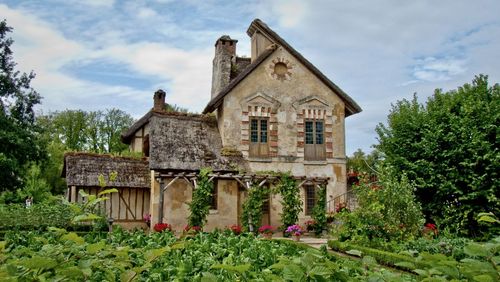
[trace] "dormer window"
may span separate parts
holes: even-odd
[[[268,118],[250,118],[250,147],[249,153],[250,157],[269,157],[268,134]]]

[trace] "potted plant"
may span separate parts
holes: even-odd
[[[285,232],[291,235],[293,235],[294,240],[296,241],[300,241],[300,236],[302,235],[303,231],[303,230],[300,225],[295,224],[288,227]]]
[[[315,225],[316,224],[314,220],[309,220],[305,222],[305,224],[307,232],[311,232],[314,231]]]
[[[271,239],[274,232],[274,227],[269,225],[262,225],[258,230],[259,233],[263,235],[266,239]]]

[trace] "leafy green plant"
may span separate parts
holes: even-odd
[[[243,204],[243,209],[241,217],[241,221],[246,231],[250,231],[257,232],[257,228],[261,226],[262,211],[262,207],[265,200],[268,199],[272,189],[265,187],[260,187],[257,185],[252,185],[248,192],[247,196]]]
[[[402,251],[411,252],[421,253],[426,252],[432,254],[441,254],[452,257],[458,260],[465,258],[465,253],[463,252],[463,248],[472,241],[467,238],[452,238],[440,237],[435,239],[419,238],[412,240],[408,240],[401,243],[393,247],[394,250],[402,252]]]
[[[276,188],[282,197],[282,207],[281,220],[284,228],[296,224],[298,221],[298,217],[299,213],[303,210],[303,203],[300,197],[299,190],[296,182],[290,174],[291,173],[283,173],[278,184]]]
[[[80,190],[79,193],[84,200],[83,204],[75,204],[71,205],[75,211],[78,215],[73,218],[73,223],[84,222],[93,222],[97,220],[103,220],[103,216],[99,215],[103,212],[99,209],[101,208],[100,202],[101,203],[109,199],[106,195],[113,193],[117,193],[118,191],[116,188],[104,189],[106,186],[106,182],[104,177],[101,173],[98,178],[99,184],[103,190],[96,195],[88,194],[84,190]],[[109,176],[109,181],[114,181],[117,176],[117,172],[112,172]]]
[[[492,234],[489,230],[491,226],[478,225],[477,214],[484,211],[500,214],[500,202],[498,198],[498,187],[500,187],[499,166],[500,160],[498,130],[500,123],[500,84],[489,85],[488,76],[480,75],[474,78],[472,82],[447,92],[437,89],[425,103],[419,103],[416,96],[411,100],[404,100],[396,102],[389,113],[387,125],[379,124],[376,129],[381,143],[375,147],[384,155],[384,162],[396,168],[393,172],[395,177],[406,175],[410,181],[414,181],[417,195],[427,220],[436,222],[440,230],[446,229],[456,235],[475,237],[488,236]]]
[[[211,172],[211,168],[202,168],[198,175],[197,181],[197,185],[193,192],[191,204],[190,202],[189,205],[190,214],[188,218],[188,222],[189,226],[196,226],[203,227],[206,222],[206,218],[209,213],[210,206],[211,196],[213,192],[213,183],[210,179],[209,175]]]
[[[313,209],[312,213],[312,217],[314,220],[313,228],[315,233],[317,236],[321,235],[324,230],[325,230],[327,226],[326,205],[326,186],[324,185],[320,185],[316,192],[316,198],[317,200]]]
[[[407,270],[411,270],[413,266],[414,267],[416,260],[415,258],[404,254],[398,254],[390,252],[367,247],[347,242],[341,242],[337,240],[329,240],[328,245],[332,250],[343,252],[352,255],[360,257],[369,256],[373,257],[377,262],[382,264]]]
[[[467,257],[458,261],[450,257],[445,256],[441,254],[433,254],[423,253],[415,260],[420,265],[414,266],[414,271],[423,278],[430,279],[434,279],[434,281],[462,280],[473,281],[500,281],[500,237],[497,237],[489,242],[483,244],[472,242],[465,246],[463,250]]]
[[[0,205],[0,230],[45,230],[50,226],[69,229],[74,228],[72,224],[72,219],[77,215],[71,207],[61,201],[57,201],[49,203],[36,203],[28,209],[22,204]]]
[[[343,223],[334,230],[334,234],[342,241],[348,240],[373,246],[383,247],[393,241],[402,241],[411,239],[418,235],[423,224],[423,218],[420,207],[413,194],[414,188],[407,178],[402,175],[401,180],[397,180],[393,175],[390,167],[380,167],[379,180],[378,185],[374,186],[370,184],[362,183],[354,188],[356,193],[359,208],[351,212],[341,212],[336,217]]]
[[[329,281],[333,280],[346,281],[364,281],[375,275],[385,277],[386,281],[399,281],[387,278],[396,274],[378,271],[377,266],[366,261],[362,263],[332,256],[324,250],[317,250],[306,245],[286,240],[262,240],[249,233],[237,236],[229,232],[198,233],[191,237],[178,239],[168,232],[148,234],[142,231],[129,232],[118,228],[111,233],[89,233],[83,237],[71,232],[51,227],[47,232],[29,232],[22,234],[10,231],[0,245],[0,281],[38,281],[42,280],[79,281],[242,281],[299,281],[299,277],[306,281]]]

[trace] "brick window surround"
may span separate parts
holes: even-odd
[[[256,93],[243,100],[241,103],[242,114],[241,112],[241,137],[240,150],[244,157],[257,158],[269,158],[276,157],[278,153],[278,122],[276,114],[280,104],[277,100],[267,95],[260,93]],[[267,155],[251,156],[250,152],[252,133],[252,127],[251,120],[266,120],[267,134],[267,148],[268,150]],[[260,131],[261,124],[259,122],[258,126]]]
[[[332,108],[323,100],[314,96],[310,96],[294,103],[294,107],[297,113],[296,125],[297,129],[297,157],[303,158],[305,157],[306,129],[306,121],[323,121],[322,125],[325,157],[324,155],[322,159],[328,159],[333,158],[333,117]],[[311,105],[314,101],[317,105]],[[318,107],[318,102],[322,104]]]

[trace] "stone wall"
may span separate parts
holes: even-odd
[[[223,229],[239,223],[239,210],[240,200],[237,182],[232,180],[217,180],[218,188],[218,202],[216,210],[210,210],[204,230],[211,231],[216,228]],[[188,223],[188,216],[190,215],[189,204],[192,199],[192,188],[184,179],[178,179],[175,183],[168,187],[164,195],[163,218],[163,222],[171,224],[173,228],[179,235]],[[159,183],[155,181],[153,186],[154,193],[151,199],[151,204],[152,226],[158,222],[159,205],[160,201],[159,190]],[[172,179],[164,179],[165,186]]]
[[[240,150],[249,161],[250,171],[290,171],[295,175],[331,177],[327,188],[327,200],[346,192],[346,173],[345,169],[346,161],[344,137],[344,101],[326,85],[282,47],[280,47],[255,69],[226,96],[222,106],[223,110],[218,113],[218,122],[222,137],[223,146]],[[304,161],[304,118],[313,117],[324,120],[325,132],[326,160],[322,161]],[[264,159],[255,159],[249,158],[249,143],[248,139],[249,119],[254,116],[268,116],[270,123],[269,134],[270,158]],[[287,72],[278,74],[275,69],[276,64],[285,65]]]

